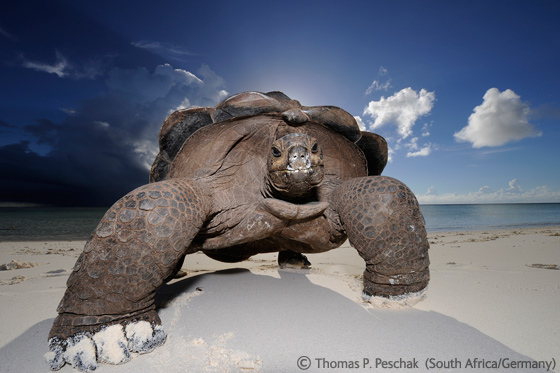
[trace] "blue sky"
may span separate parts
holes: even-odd
[[[557,164],[560,157],[560,75],[557,70],[560,59],[560,5],[553,1],[282,1],[155,1],[88,1],[23,1],[0,4],[0,173],[0,202],[82,205],[109,205],[128,191],[146,182],[149,167],[157,150],[157,133],[165,116],[175,109],[192,106],[212,106],[230,94],[252,90],[265,92],[279,89],[305,105],[336,105],[351,113],[367,128],[387,138],[392,157],[383,174],[400,179],[411,188],[423,203],[560,202],[560,175]]]

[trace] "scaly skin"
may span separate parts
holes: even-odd
[[[351,243],[366,262],[366,269],[364,273],[364,292],[366,296],[375,296],[392,297],[410,293],[416,293],[424,289],[429,281],[429,261],[428,254],[429,244],[427,240],[423,217],[414,194],[400,181],[388,177],[378,176],[370,176],[346,181],[334,191],[332,197],[335,210],[339,213],[341,221]]]
[[[67,283],[68,288],[58,308],[59,315],[55,321],[49,335],[49,340],[61,343],[70,337],[81,334],[90,334],[110,325],[119,323],[123,325],[133,321],[148,321],[154,327],[161,323],[154,306],[155,291],[173,271],[202,225],[210,208],[208,199],[196,182],[179,179],[173,179],[143,186],[129,193],[114,204],[106,213],[84,248]]]

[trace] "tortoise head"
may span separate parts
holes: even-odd
[[[270,148],[268,158],[268,172],[271,185],[275,190],[285,197],[294,198],[305,196],[321,183],[324,177],[323,160],[323,154],[322,149],[316,139],[305,134],[297,133],[292,133],[275,140]]]

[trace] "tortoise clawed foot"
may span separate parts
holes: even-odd
[[[428,268],[418,268],[415,270],[401,269],[404,273],[396,273],[390,269],[387,265],[375,265],[366,263],[366,269],[364,273],[364,287],[362,296],[364,300],[377,307],[388,308],[402,308],[411,307],[422,300],[426,297],[429,278],[429,272]]]
[[[125,328],[125,331],[129,349],[133,352],[141,354],[150,352],[164,343],[166,339],[166,334],[161,325],[151,324],[146,321],[140,321],[127,324]]]
[[[293,251],[287,250],[279,252],[278,259],[278,264],[281,269],[287,268],[298,269],[305,269],[310,268],[311,264],[305,255]]]
[[[58,370],[68,363],[79,371],[88,372],[96,370],[99,362],[116,365],[128,362],[131,358],[133,353],[141,354],[150,352],[165,342],[166,336],[162,326],[154,321],[135,320],[122,320],[118,323],[105,326],[97,326],[96,330],[88,326],[82,329],[78,327],[73,328],[74,334],[66,337],[56,336],[49,338],[49,351],[45,357],[52,370]]]
[[[70,364],[75,368],[84,372],[89,372],[97,369],[96,347],[92,339],[85,333],[75,335],[66,339],[62,339],[55,337],[49,339],[49,352],[45,356],[47,362],[50,366],[51,370],[60,370],[66,363]]]
[[[378,308],[387,308],[396,309],[413,307],[413,306],[426,298],[427,292],[427,286],[419,291],[406,293],[400,295],[390,296],[379,296],[368,294],[365,290],[362,294],[362,297],[365,301]]]

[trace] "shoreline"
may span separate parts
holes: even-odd
[[[446,228],[431,230],[427,230],[428,236],[433,235],[447,235],[461,233],[466,233],[481,234],[485,232],[497,232],[502,231],[506,232],[513,231],[541,230],[554,229],[560,228],[560,224],[551,224],[549,225],[538,225],[533,226],[521,225],[514,225],[502,227],[491,227],[471,229],[470,228],[460,229],[444,229]],[[81,242],[85,243],[89,238],[89,234],[88,237],[61,238],[54,236],[32,237],[23,238],[19,237],[13,238],[5,236],[0,236],[0,245],[4,243],[16,243],[39,242],[59,242],[63,243],[74,242]]]
[[[426,299],[414,306],[413,310],[431,315],[442,315],[457,323],[467,326],[518,353],[536,360],[559,359],[557,348],[560,343],[560,322],[556,314],[560,306],[560,271],[532,265],[560,265],[560,226],[546,227],[468,231],[430,232],[428,238],[430,242],[431,280]],[[17,261],[37,265],[25,268],[0,271],[0,313],[10,315],[0,334],[0,351],[5,350],[15,343],[31,328],[56,316],[56,308],[66,287],[65,282],[86,241],[41,241],[0,241],[0,265]],[[303,273],[302,281],[307,281],[318,289],[327,289],[333,298],[337,293],[342,299],[369,312],[379,312],[383,316],[408,315],[407,311],[380,311],[361,301],[361,279],[365,265],[355,250],[347,242],[340,248],[324,253],[307,255],[313,267]],[[227,264],[215,261],[202,254],[188,255],[184,267],[188,276],[168,283],[169,288],[190,282],[203,283],[222,273],[243,271],[253,282],[245,284],[250,288],[256,279],[263,283],[284,278],[295,271],[279,271],[276,264],[276,254],[259,254],[244,262]],[[264,295],[241,295],[249,302],[266,303],[272,299]],[[218,294],[225,278],[207,285]],[[46,335],[38,337],[44,345],[44,350],[31,352],[42,356],[46,350]],[[296,288],[287,288],[285,292],[289,295]],[[307,307],[314,313],[312,300]],[[158,350],[145,356],[158,356]],[[308,333],[313,334],[314,330],[311,326]],[[71,372],[65,367],[61,372]],[[235,341],[228,344],[235,347]],[[188,298],[189,293],[181,295]]]

